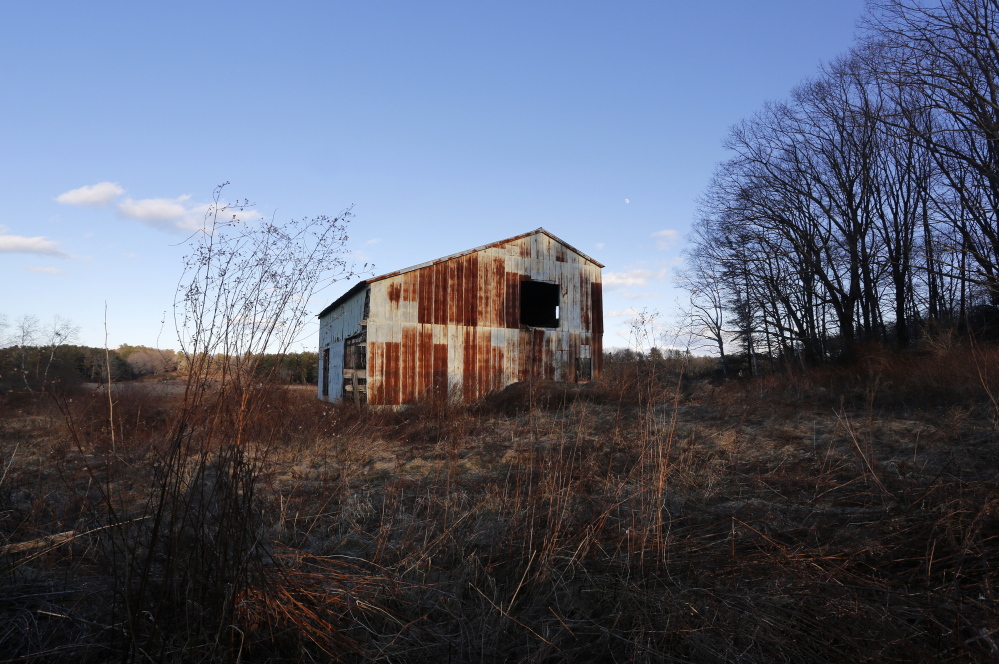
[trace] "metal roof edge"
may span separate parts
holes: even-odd
[[[605,265],[594,259],[543,228],[538,228],[535,233],[539,232],[562,244],[566,247],[570,249],[575,253],[601,268],[605,268]]]
[[[354,285],[332,303],[322,310],[317,316],[317,318],[321,318],[330,312],[342,303],[354,295],[370,282],[368,280],[362,280]]]
[[[459,252],[436,259],[360,281],[339,297],[332,303],[317,314],[317,318],[321,318],[359,291],[361,287],[381,280],[403,274],[449,260],[504,244],[540,233],[549,237],[600,268],[604,269],[605,265],[597,261],[548,231],[542,227],[535,230]]]
[[[543,228],[539,228],[535,230],[459,252],[436,259],[384,274],[368,279],[366,283],[371,283],[410,272],[443,262],[510,242],[541,233],[558,242],[585,259],[601,268],[606,266],[590,257]]]

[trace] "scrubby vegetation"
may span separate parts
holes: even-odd
[[[868,347],[851,365],[719,383],[708,360],[635,355],[608,358],[605,380],[592,385],[519,384],[476,404],[428,402],[398,413],[320,403],[306,390],[240,380],[171,391],[159,384],[121,384],[107,390],[5,395],[0,410],[0,580],[0,653],[12,661],[269,661],[501,662],[512,661],[985,661],[999,657],[997,462],[999,349],[953,345],[896,353]]]
[[[139,380],[176,380],[185,378],[188,366],[183,355],[172,350],[126,345],[113,349],[64,344],[55,346],[10,346],[0,349],[0,392],[43,391],[48,387],[59,389],[77,387],[83,383],[100,383]],[[257,359],[256,369],[262,378],[276,371],[280,381],[286,384],[316,385],[318,377],[318,356],[315,352],[261,354]]]

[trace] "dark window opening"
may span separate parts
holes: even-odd
[[[356,335],[346,339],[344,343],[344,369],[366,369],[366,342],[362,335]]]
[[[529,281],[522,281],[520,285],[520,320],[521,324],[533,327],[554,328],[559,327],[559,285],[552,283]]]

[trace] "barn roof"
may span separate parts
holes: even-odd
[[[316,317],[321,318],[341,304],[352,297],[366,286],[370,282],[367,280],[362,280],[352,286],[349,290],[339,297],[332,303],[321,311]]]
[[[317,317],[321,318],[361,290],[368,284],[430,266],[439,263],[501,245],[540,233],[560,243],[580,256],[601,268],[606,266],[575,248],[543,228],[532,231],[494,242],[429,261],[360,281],[319,313]]]

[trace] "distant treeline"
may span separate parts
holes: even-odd
[[[0,391],[39,390],[46,385],[71,385],[89,382],[122,382],[158,376],[163,379],[182,379],[186,369],[186,361],[183,354],[168,349],[163,350],[140,346],[121,345],[117,350],[74,345],[46,346],[14,346],[0,348]],[[291,384],[318,384],[318,357],[316,353],[303,352],[280,355],[267,354],[257,357],[257,372],[262,376],[274,371],[281,382]]]

